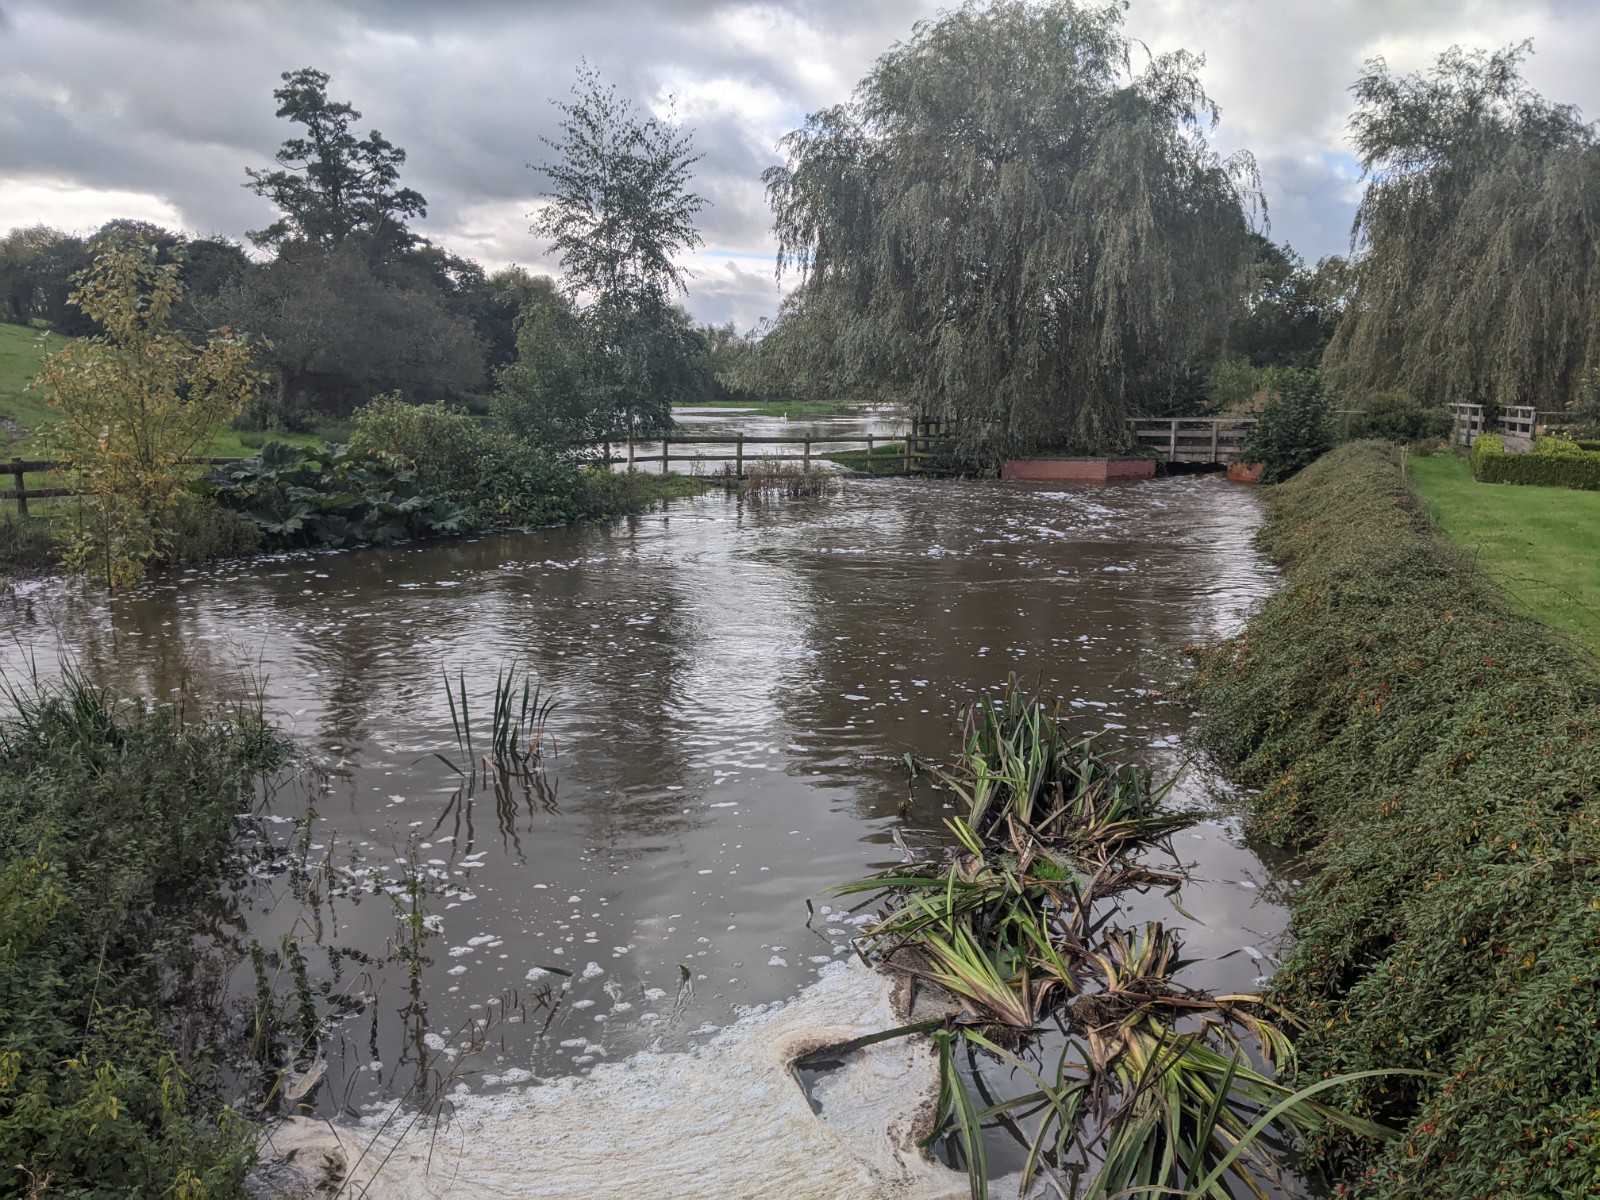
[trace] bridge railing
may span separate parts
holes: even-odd
[[[1531,450],[1540,422],[1540,415],[1536,406],[1507,406],[1500,409],[1500,424],[1507,449],[1514,451]],[[1457,403],[1449,406],[1456,420],[1454,441],[1460,445],[1471,447],[1488,428],[1483,405]]]
[[[1243,443],[1258,422],[1256,418],[1226,417],[1186,417],[1160,418],[1138,417],[1127,420],[1135,439],[1141,446],[1164,453],[1169,462],[1230,462],[1239,458]]]
[[[732,465],[732,474],[743,477],[748,463],[797,462],[809,470],[814,457],[821,458],[824,452],[864,450],[872,461],[898,461],[907,472],[920,463],[937,457],[934,448],[950,440],[946,434],[921,426],[911,432],[886,434],[786,435],[748,434],[722,435],[669,434],[661,438],[637,443],[601,443],[586,448],[600,453],[596,461],[635,468],[644,465],[658,465],[663,472],[670,470],[673,463]],[[728,447],[729,453],[706,453],[699,447]],[[896,455],[878,455],[880,447],[896,446]]]

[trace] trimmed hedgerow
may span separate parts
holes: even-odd
[[[1343,1089],[1341,1106],[1405,1125],[1407,1136],[1378,1151],[1332,1140],[1312,1148],[1352,1195],[1393,1197],[1579,1197],[1600,1189],[1600,664],[1529,619],[1470,560],[1434,535],[1392,448],[1365,441],[1332,452],[1274,493],[1262,544],[1286,568],[1287,584],[1233,640],[1195,653],[1194,696],[1206,712],[1203,734],[1241,782],[1257,789],[1251,820],[1257,834],[1305,853],[1307,882],[1292,899],[1293,946],[1273,983],[1273,996],[1308,1022],[1299,1044],[1301,1078],[1383,1067],[1422,1068],[1435,1075],[1363,1082]]]
[[[1485,434],[1476,441],[1469,456],[1475,478],[1480,482],[1569,488],[1579,490],[1600,490],[1600,453],[1585,449],[1581,443],[1553,438],[1540,438],[1531,451],[1517,454],[1507,453],[1499,435]]]

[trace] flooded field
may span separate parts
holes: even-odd
[[[269,800],[270,821],[301,848],[304,871],[268,872],[229,902],[241,944],[299,936],[314,977],[377,1001],[342,1024],[314,1099],[323,1113],[363,1111],[423,1089],[492,1094],[714,1039],[749,1008],[793,998],[828,965],[847,959],[860,920],[820,891],[938,840],[943,803],[929,787],[908,790],[904,756],[948,756],[959,705],[1013,673],[1065,699],[1086,730],[1104,729],[1134,757],[1170,774],[1183,768],[1188,711],[1164,699],[1172,648],[1232,630],[1239,612],[1271,589],[1272,574],[1250,545],[1259,517],[1256,495],[1211,476],[1119,486],[850,479],[837,496],[758,505],[718,491],[622,522],[345,553],[311,554],[191,571],[110,599],[49,582],[0,599],[0,662],[12,676],[72,656],[94,677],[132,694],[218,699],[261,687],[271,714],[316,766],[284,781]],[[1192,768],[1177,793],[1182,803],[1219,810],[1175,840],[1193,875],[1178,912],[1164,896],[1141,897],[1136,914],[1183,928],[1195,986],[1250,990],[1266,971],[1284,918],[1273,873],[1236,835],[1214,781]],[[555,749],[536,785],[469,788],[439,756],[458,753],[444,678],[462,679],[472,705],[487,705],[498,669],[513,662],[527,666],[558,703],[548,723]],[[405,965],[363,963],[345,950],[385,956],[402,943],[395,890],[410,875],[426,879],[425,936],[411,941],[418,1004]],[[473,1020],[487,1021],[470,1054],[460,1049]]]

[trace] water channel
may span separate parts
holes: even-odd
[[[1260,508],[1250,489],[1193,475],[1125,485],[1049,485],[851,477],[826,498],[758,503],[718,490],[639,517],[605,523],[352,552],[295,555],[188,571],[112,598],[50,582],[0,597],[0,663],[10,675],[73,657],[93,676],[128,694],[216,699],[260,687],[273,717],[313,762],[269,799],[269,819],[304,842],[316,910],[297,904],[288,875],[267,873],[236,900],[244,929],[267,945],[297,933],[316,974],[378,1001],[339,1029],[316,1100],[324,1113],[364,1111],[406,1094],[432,1068],[454,1094],[493,1094],[711,1040],[751,1008],[790,999],[851,953],[856,920],[821,891],[938,840],[944,805],[934,790],[908,790],[904,755],[949,755],[959,706],[1014,674],[1064,699],[1074,717],[1165,774],[1185,768],[1188,711],[1165,698],[1173,648],[1227,633],[1273,580],[1251,543]],[[1144,897],[1138,912],[1184,929],[1192,984],[1231,991],[1257,987],[1285,921],[1280,881],[1238,836],[1220,784],[1190,763],[1176,797],[1211,813],[1177,842],[1192,875],[1178,912],[1163,896]],[[559,702],[549,724],[556,746],[539,789],[463,794],[460,778],[435,755],[456,750],[443,676],[462,672],[474,704],[485,704],[499,667],[523,662]],[[430,877],[423,1016],[405,1016],[407,973],[338,959],[342,946],[380,954],[396,935],[396,906],[384,891],[411,864]],[[486,1049],[460,1057],[454,1039],[471,1019],[494,1019]]]

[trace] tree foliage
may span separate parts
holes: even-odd
[[[90,331],[87,319],[68,303],[74,275],[88,265],[89,252],[83,239],[40,224],[14,229],[0,240],[0,320],[19,325],[39,320],[49,323],[56,331],[70,336]]]
[[[199,346],[170,328],[170,317],[183,295],[178,263],[156,264],[152,250],[114,242],[102,243],[71,301],[105,331],[76,340],[48,359],[36,383],[62,418],[48,434],[84,498],[67,533],[67,566],[99,573],[110,587],[129,584],[141,577],[145,564],[159,553],[165,520],[179,504],[188,473],[182,464],[205,451],[219,428],[241,410],[259,383],[247,341],[223,328]]]
[[[1124,440],[1123,419],[1147,392],[1163,392],[1172,374],[1189,370],[1218,343],[1241,293],[1251,248],[1242,192],[1255,178],[1249,159],[1220,160],[1203,137],[1217,115],[1196,77],[1200,61],[1184,52],[1159,56],[1135,73],[1119,5],[1005,2],[967,5],[924,24],[881,58],[847,103],[813,114],[782,142],[787,162],[765,173],[784,267],[799,270],[811,302],[829,309],[842,380],[872,380],[953,423],[968,451],[989,454],[1049,446],[1100,449]]]
[[[1600,364],[1600,215],[1593,200],[1600,191],[1600,143],[1573,107],[1547,102],[1524,82],[1519,68],[1530,47],[1525,43],[1494,53],[1451,48],[1428,71],[1396,76],[1381,58],[1371,60],[1354,88],[1358,106],[1352,124],[1368,183],[1354,226],[1353,295],[1324,359],[1333,381],[1346,388],[1403,390],[1431,403],[1533,404],[1561,408],[1577,393],[1584,370]]]
[[[275,416],[292,421],[295,409],[308,398],[324,411],[346,412],[375,394],[398,389],[411,399],[426,401],[455,396],[482,386],[485,354],[469,319],[450,312],[436,287],[404,287],[388,281],[370,266],[360,246],[346,244],[326,253],[312,245],[285,246],[274,262],[253,268],[219,298],[217,314],[236,327],[249,328],[269,341],[262,355],[276,382]]]
[[[1318,366],[1343,305],[1340,283],[1344,260],[1336,256],[1321,260],[1312,268],[1289,246],[1278,246],[1260,233],[1252,235],[1254,258],[1244,305],[1235,318],[1227,334],[1228,353],[1248,359],[1253,366],[1312,368]]]
[[[676,257],[702,244],[694,220],[706,201],[692,190],[692,168],[699,159],[688,135],[669,120],[643,116],[587,65],[580,69],[572,101],[556,105],[562,114],[559,137],[545,140],[556,158],[541,165],[552,185],[533,227],[560,255],[569,296],[576,302],[586,360],[581,373],[585,404],[596,414],[591,423],[619,433],[668,427],[672,402],[693,397],[703,388],[704,343],[672,302],[684,290],[685,274]]]
[[[309,67],[281,74],[285,85],[272,93],[280,103],[275,115],[305,127],[305,135],[286,139],[276,155],[279,170],[247,169],[250,190],[270,200],[281,212],[279,220],[249,236],[260,246],[276,245],[291,239],[301,239],[330,250],[356,236],[375,262],[410,246],[413,239],[406,225],[408,218],[426,215],[426,201],[419,192],[399,185],[399,169],[406,161],[405,151],[389,143],[376,129],[359,138],[351,127],[362,115],[347,102],[329,100],[326,89],[330,76]]]

